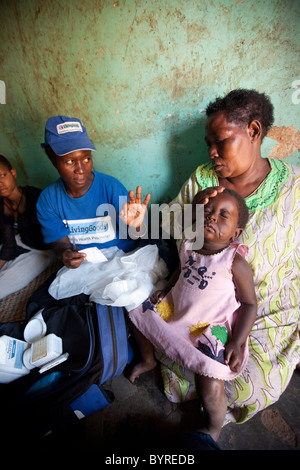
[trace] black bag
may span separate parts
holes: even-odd
[[[99,410],[111,403],[113,399],[112,393],[103,388],[103,384],[112,378],[120,375],[133,356],[133,351],[129,341],[126,322],[123,308],[106,306],[88,302],[88,297],[83,295],[56,302],[45,290],[49,282],[34,294],[27,305],[28,320],[39,311],[43,303],[48,304],[42,311],[42,315],[47,325],[47,334],[53,333],[63,339],[63,353],[69,353],[68,360],[41,374],[37,368],[31,370],[29,374],[10,383],[0,385],[0,393],[2,408],[1,423],[8,428],[12,425],[14,430],[30,429],[30,436],[42,437],[49,431],[63,433],[65,428],[69,428],[74,422]],[[17,322],[0,325],[0,334],[22,339],[25,326]]]

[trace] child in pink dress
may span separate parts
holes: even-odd
[[[227,405],[223,381],[235,379],[245,367],[248,359],[248,337],[256,317],[257,303],[254,288],[251,268],[239,251],[245,253],[246,247],[235,242],[247,223],[249,214],[244,200],[233,191],[226,189],[218,191],[215,196],[204,199],[203,191],[195,196],[193,204],[206,202],[204,208],[204,243],[202,249],[193,251],[191,241],[187,240],[183,243],[180,253],[180,268],[176,271],[163,291],[159,291],[128,315],[137,329],[136,336],[141,351],[142,361],[134,367],[129,378],[133,382],[138,375],[155,367],[156,363],[154,356],[153,345],[173,360],[196,373],[196,383],[198,392],[204,411],[205,421],[200,430],[209,434],[217,441],[225,417]]]

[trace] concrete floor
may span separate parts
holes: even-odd
[[[91,449],[103,449],[109,456],[109,452],[123,453],[130,445],[137,451],[150,452],[155,442],[159,442],[162,449],[170,436],[176,435],[182,429],[193,428],[193,422],[197,424],[198,405],[196,401],[178,405],[172,404],[167,400],[162,392],[159,370],[154,370],[145,374],[136,380],[135,384],[131,384],[123,374],[105,386],[114,393],[115,399],[111,405],[80,422],[81,432],[80,443]],[[279,401],[247,422],[241,425],[229,424],[223,428],[218,443],[222,450],[300,450],[300,410],[299,405],[300,373],[296,370],[287,389]],[[180,452],[180,447],[176,449]]]

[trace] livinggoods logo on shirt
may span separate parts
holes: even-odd
[[[116,235],[114,227],[110,216],[106,216],[102,217],[98,217],[90,219],[74,220],[64,220],[63,222],[70,232],[70,235],[76,244],[104,243],[115,239]]]

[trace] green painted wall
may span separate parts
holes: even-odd
[[[300,72],[299,68],[300,48],[300,0],[118,0],[0,0],[0,103],[0,130],[0,152],[9,158],[18,170],[20,183],[44,187],[56,179],[57,175],[39,145],[43,140],[45,122],[51,115],[64,114],[81,118],[97,148],[95,158],[95,169],[117,176],[129,190],[141,184],[144,192],[152,192],[152,202],[164,202],[176,195],[181,185],[198,164],[207,160],[206,149],[203,141],[204,123],[203,110],[210,100],[237,87],[251,87],[269,94],[275,106],[275,127],[271,138],[265,138],[264,155],[272,154],[300,166]]]

